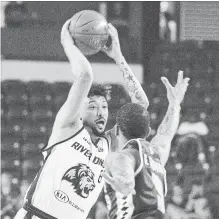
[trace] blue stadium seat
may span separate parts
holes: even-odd
[[[211,92],[213,89],[213,85],[211,81],[198,78],[197,78],[193,80],[190,80],[189,84],[191,85],[188,87],[188,91],[191,91],[192,93],[196,92],[197,93],[203,93],[207,91],[207,92]]]
[[[16,106],[10,105],[6,115],[5,114],[5,119],[8,120],[12,121],[15,125],[17,123],[21,124],[21,122],[25,120],[29,120],[30,116],[30,112],[29,111],[28,106],[24,105],[14,105]]]
[[[54,110],[57,112],[64,103],[66,100],[72,84],[67,82],[55,82],[51,84],[51,87],[53,95],[53,102]]]
[[[209,124],[209,135],[208,133],[207,139],[212,140],[217,140],[218,142],[219,138],[218,132],[219,128],[219,125],[217,124]]]
[[[64,94],[63,92],[62,94],[56,95],[54,98],[53,105],[55,113],[56,111],[57,113],[62,106],[66,100],[67,98],[68,93]]]
[[[19,127],[11,126],[10,128],[8,127],[4,127],[4,130],[2,130],[1,137],[1,149],[2,153],[5,152],[12,152],[19,153],[21,142],[22,144],[22,140],[21,131]]]
[[[196,93],[191,93],[187,95],[186,94],[185,100],[184,98],[183,104],[187,109],[193,108],[197,109],[197,112],[201,110],[199,109],[206,108],[210,111],[212,107],[213,96],[212,98],[211,94],[205,93],[203,95],[199,95]]]
[[[214,89],[215,87],[215,92],[218,92],[219,90],[219,73],[216,78],[215,76],[215,78],[213,83]],[[219,65],[218,63],[218,68],[217,72],[219,72]]]
[[[42,110],[34,111],[32,113],[32,121],[35,123],[41,123],[46,122],[44,123],[52,124],[54,121],[55,116],[53,112],[49,110],[45,110],[41,109]]]
[[[38,172],[38,168],[37,170],[26,169],[28,170],[23,171],[22,169],[22,180],[28,180],[26,181],[30,182],[30,185],[34,180],[34,179],[36,176]]]
[[[116,84],[112,84],[111,87],[111,92],[110,94],[111,98],[109,102],[108,101],[109,107],[109,108],[113,108],[116,107],[118,109],[123,105],[128,102],[130,102],[130,100],[129,96],[126,92],[123,86]]]
[[[148,96],[148,97],[150,103],[151,99],[157,95],[157,90],[158,90],[157,86],[159,86],[155,83],[150,83],[152,84],[146,84],[142,85],[143,88],[147,96]]]
[[[168,104],[168,103],[167,99],[163,96],[159,97],[159,96],[155,97],[154,97],[150,103],[151,110],[149,111],[152,112],[157,113],[159,116],[164,114],[164,111],[166,111]]]
[[[26,91],[26,87],[25,83],[19,80],[6,80],[2,82],[2,89],[4,93],[4,97],[7,104],[10,104],[12,102],[24,102],[28,99]]]
[[[27,89],[29,97],[29,102],[32,104],[36,104],[44,102],[48,105],[51,105],[52,103],[52,93],[51,88],[49,83],[44,81],[31,81],[27,83]]]
[[[55,115],[53,111],[52,105],[51,104],[47,104],[47,102],[42,101],[37,103],[35,102],[30,102],[29,105],[31,113],[31,118],[34,123],[43,121],[45,122],[52,123],[54,120]]]
[[[55,83],[51,83],[51,88],[54,95],[55,93],[55,97],[57,94],[64,93],[69,93],[70,89],[72,85],[71,83],[67,82],[53,82]]]
[[[214,107],[212,111],[210,112],[212,113],[208,113],[206,117],[206,122],[208,125],[212,125],[217,124],[219,123],[219,108],[215,107]]]
[[[41,154],[37,154],[37,155],[29,157],[27,157],[24,161],[23,159],[22,166],[22,175],[25,177],[29,175],[31,173],[37,173],[37,170],[38,172],[42,164],[43,160],[43,155]]]
[[[3,92],[7,94],[8,93],[13,93],[18,92],[19,94],[19,91],[24,91],[25,93],[26,89],[25,87],[26,87],[24,82],[20,80],[4,80],[1,82],[2,90],[5,91]]]
[[[22,154],[23,158],[25,158],[29,155],[27,154],[32,154],[36,153],[36,154],[40,153],[40,149],[42,149],[47,143],[49,139],[49,135],[48,135],[44,133],[37,132],[27,133],[27,132],[23,134],[24,140],[22,147]]]
[[[36,135],[42,136],[43,140],[44,138],[48,138],[48,135],[49,137],[52,131],[52,125],[47,123],[41,123],[35,122],[37,123],[33,123],[27,126],[23,129],[22,135],[24,138],[25,140],[25,136],[29,136]]]
[[[18,171],[20,170],[21,162],[20,158],[20,154],[14,153],[10,153],[10,152],[8,153],[4,153],[1,157],[1,165],[2,171],[9,171],[7,172],[14,171]]]

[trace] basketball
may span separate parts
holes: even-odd
[[[91,10],[84,10],[75,14],[71,19],[71,21],[69,25],[69,31],[74,40],[75,44],[80,50],[84,55],[91,55],[95,54],[100,51],[102,47],[106,44],[109,36],[108,31],[107,22],[105,18],[99,13],[95,11]]]

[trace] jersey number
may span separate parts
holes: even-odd
[[[102,176],[103,171],[102,169],[98,178],[98,183],[100,183],[101,182],[103,177]]]

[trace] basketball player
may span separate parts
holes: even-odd
[[[183,72],[179,71],[176,87],[172,87],[167,79],[163,76],[161,79],[167,90],[167,95],[169,103],[167,112],[162,122],[157,131],[156,136],[152,139],[150,143],[145,140],[150,131],[149,116],[147,110],[142,106],[135,104],[128,104],[123,106],[119,111],[117,115],[118,145],[117,152],[110,152],[106,159],[105,165],[106,171],[103,175],[107,183],[105,188],[107,205],[109,210],[109,218],[126,219],[130,218],[137,219],[159,219],[163,218],[165,212],[164,197],[167,191],[166,180],[166,171],[164,167],[169,157],[171,142],[178,127],[180,114],[180,105],[187,89],[189,78],[183,79]]]
[[[100,86],[91,87],[93,80],[93,75],[91,66],[86,58],[75,45],[68,30],[70,19],[63,26],[61,37],[61,42],[66,55],[69,59],[74,81],[66,101],[59,111],[56,117],[48,144],[42,151],[44,158],[44,163],[27,192],[25,205],[16,215],[15,219],[29,219],[31,218],[52,219],[56,218],[61,219],[75,218],[80,219],[85,219],[98,197],[103,187],[102,173],[104,168],[104,161],[110,146],[114,141],[113,130],[105,134],[104,132],[108,117],[108,106],[104,91]],[[112,39],[112,45],[108,48],[104,48],[104,52],[115,61],[123,73],[124,78],[131,97],[133,101],[139,101],[148,108],[148,100],[140,84],[135,77],[121,53],[117,31],[112,25],[109,25],[109,33]]]

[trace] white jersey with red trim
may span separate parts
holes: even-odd
[[[35,207],[58,219],[70,219],[75,218],[82,219],[86,218],[91,208],[95,203],[103,187],[102,172],[104,168],[104,161],[107,154],[109,146],[106,138],[100,137],[98,142],[96,145],[92,142],[88,132],[84,127],[71,137],[52,146],[52,150],[38,176],[33,183],[28,192],[26,199],[31,200],[31,204]],[[37,218],[35,215],[33,218]]]

